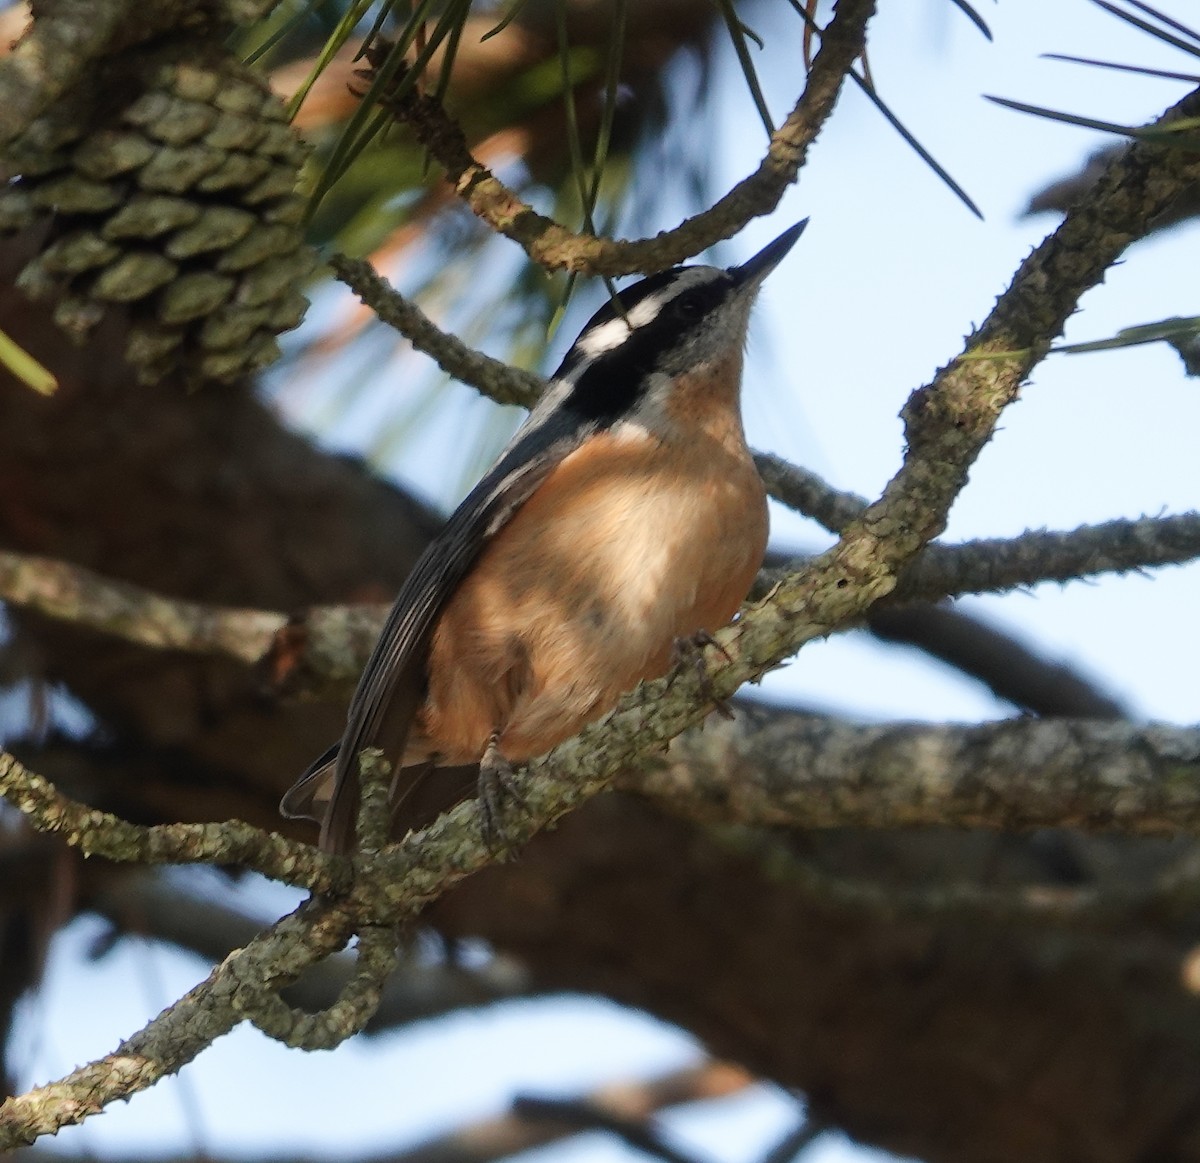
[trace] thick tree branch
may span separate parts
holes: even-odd
[[[50,558],[0,551],[0,598],[60,620],[71,621],[149,647],[229,656],[244,663],[256,663],[267,654],[286,619],[280,614],[256,610],[214,607],[162,596],[136,586],[103,577],[83,567]]]
[[[414,129],[417,139],[444,168],[448,179],[469,207],[492,228],[519,243],[533,260],[549,270],[559,269],[610,276],[666,269],[737,233],[752,218],[773,212],[786,189],[794,183],[810,147],[832,112],[847,73],[863,49],[867,23],[874,11],[874,0],[839,0],[833,19],[821,34],[821,48],[812,64],[803,93],[781,127],[772,134],[768,150],[755,173],[742,180],[712,206],[668,232],[640,241],[613,240],[575,234],[532,209],[472,156],[463,133],[435,98],[419,96],[412,90],[390,103],[391,110]]]
[[[822,907],[892,923],[900,916],[910,921],[930,919],[945,923],[954,917],[969,923],[985,919],[989,924],[1042,924],[1060,933],[1067,927],[1091,930],[1127,926],[1137,918],[1192,917],[1200,900],[1200,870],[1195,859],[1183,859],[1159,878],[1114,884],[1013,883],[994,885],[971,874],[918,884],[893,883],[885,876],[837,874],[808,858],[782,833],[757,826],[714,826],[710,834],[730,850],[753,860],[765,876]],[[670,811],[687,816],[687,806],[671,802]]]
[[[863,726],[820,717],[745,708],[736,721],[710,721],[702,734],[683,735],[672,744],[668,761],[629,778],[622,784],[668,800],[675,808],[713,821],[807,829],[834,827],[880,828],[943,826],[1015,830],[1060,827],[1157,835],[1200,832],[1200,729],[1115,722],[1016,719],[970,727],[914,724]]]

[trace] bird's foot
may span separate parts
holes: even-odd
[[[513,766],[498,747],[498,734],[493,734],[489,739],[479,765],[478,792],[481,836],[486,846],[493,852],[500,852],[509,846],[500,818],[508,802],[513,802],[523,809],[528,805],[516,785]]]
[[[692,636],[675,638],[672,647],[672,665],[668,675],[668,686],[689,667],[694,669],[702,697],[713,705],[719,714],[728,719],[736,718],[727,700],[717,696],[712,683],[704,653],[705,647],[714,647],[731,663],[733,659],[721,644],[707,630],[699,629]]]

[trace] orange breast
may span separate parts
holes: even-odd
[[[562,462],[491,543],[443,612],[431,642],[428,697],[419,719],[427,745],[447,763],[476,762],[493,730],[500,733],[500,749],[514,762],[541,754],[611,708],[620,695],[640,680],[666,673],[674,639],[725,625],[742,602],[761,563],[768,534],[764,492],[740,434],[710,433],[678,443],[660,443],[638,428],[626,426],[592,439]]]

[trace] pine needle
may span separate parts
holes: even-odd
[[[992,41],[993,37],[989,27],[972,5],[965,0],[950,0],[955,5],[970,20],[988,41]]]
[[[290,99],[287,108],[289,118],[293,118],[314,84],[344,45],[371,6],[372,0],[355,0],[349,6],[322,48],[315,61],[308,75]]]
[[[1157,78],[1181,81],[1192,83],[1200,83],[1200,74],[1190,74],[1152,68],[1147,66],[1133,65],[1057,53],[1042,54],[1043,59],[1047,59],[1121,71]]]
[[[308,0],[294,14],[286,19],[281,25],[243,58],[245,65],[252,65],[261,59],[325,5],[330,0]]]
[[[514,0],[509,10],[498,23],[481,37],[481,42],[492,38],[506,29],[525,6],[528,0]]]
[[[377,107],[380,95],[386,91],[401,98],[416,85],[431,58],[450,33],[464,22],[469,8],[469,0],[461,0],[447,7],[410,67],[405,56],[424,26],[424,15],[434,0],[420,0],[400,39],[388,48],[385,58],[372,72],[370,85],[361,97],[359,107],[349,119],[311,196],[308,212],[310,219],[323,198],[391,118],[391,114]],[[404,75],[397,85],[396,77],[403,70]]]
[[[1173,19],[1148,4],[1135,0],[1128,0],[1134,7],[1159,21],[1169,27],[1200,43],[1200,32]]]
[[[975,215],[982,220],[983,214],[973,200],[908,129],[904,126],[879,95],[869,75],[861,75],[851,69],[848,75],[876,108],[903,139],[963,203]],[[820,32],[806,5],[800,0],[788,0],[791,5],[805,23],[806,30]]]
[[[1074,354],[1110,350],[1162,341],[1185,342],[1196,338],[1200,333],[1200,316],[1187,317],[1174,317],[1146,324],[1132,326],[1120,329],[1114,337],[1079,343],[1053,346],[1052,352]]]
[[[0,330],[0,366],[4,367],[18,380],[36,392],[44,396],[52,395],[58,387],[58,382],[55,376],[6,333]]]
[[[1200,56],[1200,35],[1183,25],[1166,17],[1149,6],[1129,0],[1134,6],[1166,24],[1170,27],[1183,32],[1188,39],[1183,39],[1163,29],[1158,28],[1149,22],[1122,10],[1107,0],[1092,0],[1100,7],[1116,17],[1164,42],[1182,50],[1192,56]]]
[[[1150,143],[1193,146],[1191,138],[1193,131],[1200,129],[1200,118],[1182,118],[1162,124],[1147,126],[1127,126],[1084,116],[1071,114],[992,95],[985,95],[986,99],[1013,110],[1076,126],[1115,134]]]
[[[976,204],[965,191],[906,127],[883,101],[873,86],[851,68],[848,75],[858,86],[876,108],[908,144],[972,213],[982,220],[984,216]]]
[[[769,137],[774,132],[774,125],[746,42],[748,29],[738,17],[732,5],[732,0],[716,0],[724,19],[744,77],[761,120]],[[752,34],[761,47],[763,41],[756,34]]]

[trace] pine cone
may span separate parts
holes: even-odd
[[[308,303],[298,288],[316,263],[300,231],[305,202],[295,191],[306,152],[263,79],[242,64],[219,41],[201,42],[181,36],[151,48],[130,49],[100,61],[85,83],[48,109],[4,155],[0,189],[0,234],[44,226],[45,243],[19,274],[17,284],[30,299],[53,304],[55,321],[80,343],[109,311],[123,308],[129,320],[126,356],[144,383],[178,372],[190,380],[231,381],[273,361],[279,353],[276,335],[299,324]]]

